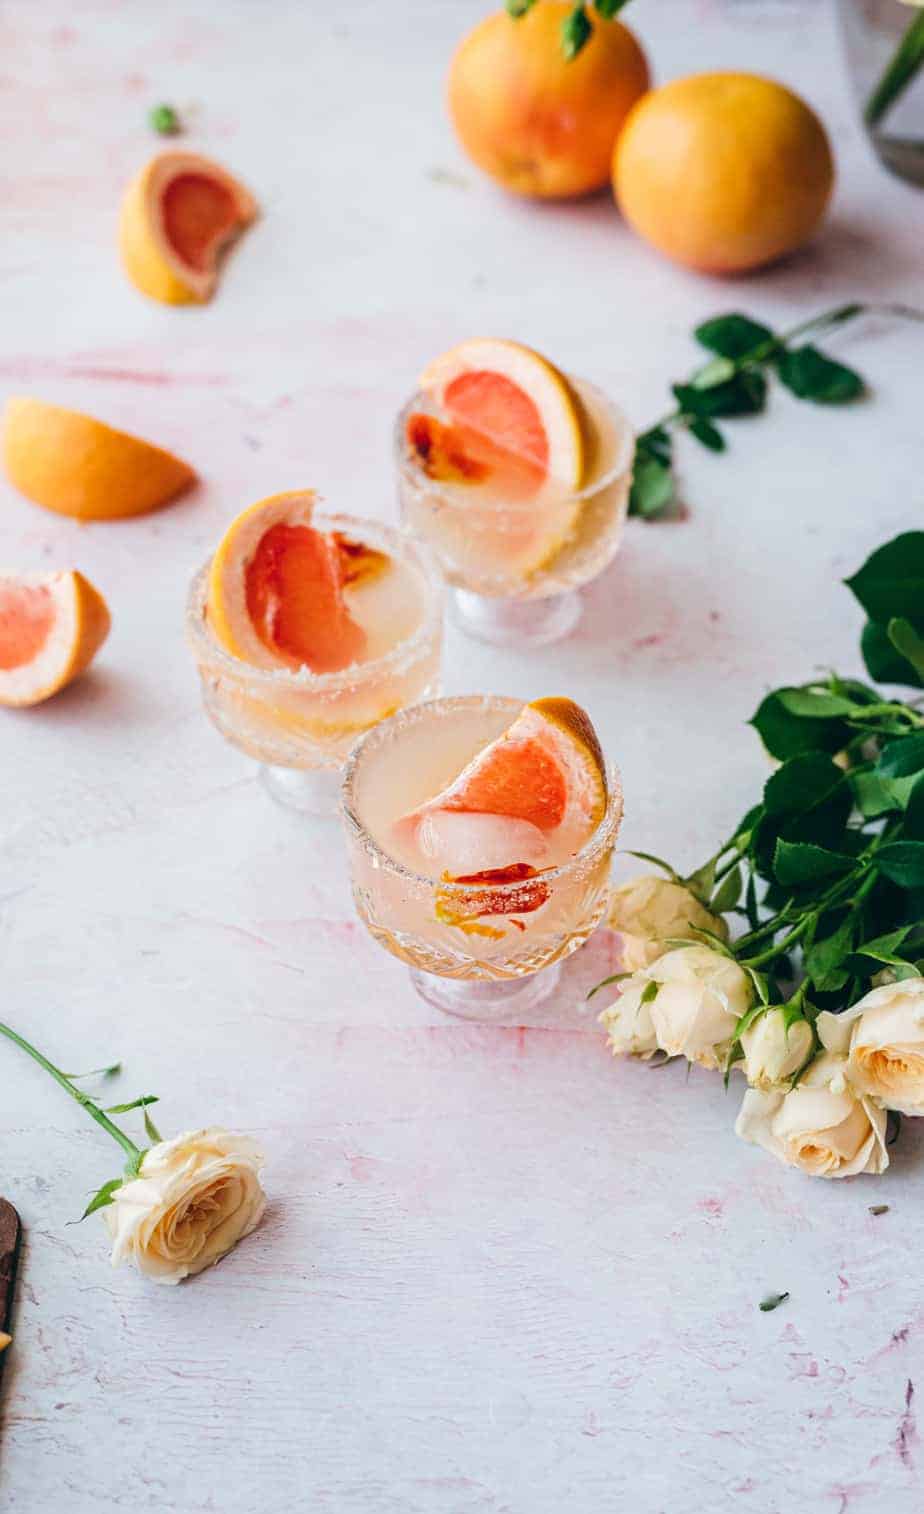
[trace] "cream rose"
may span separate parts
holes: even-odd
[[[707,910],[688,888],[668,878],[646,873],[618,886],[611,893],[608,924],[622,936],[622,957],[625,968],[630,972],[646,967],[670,949],[665,943],[671,939],[694,940],[693,926],[706,929],[726,940],[727,928],[723,919]]]
[[[824,1012],[817,1019],[819,1035],[825,1047],[847,1056],[847,1076],[856,1088],[889,1108],[911,1116],[924,1115],[924,978],[914,977],[884,984],[872,990],[850,1009],[839,1015]]]
[[[706,1067],[715,1069],[723,1064],[737,1021],[752,1005],[751,979],[732,959],[703,945],[671,949],[649,966],[634,973],[625,983],[619,998],[600,1017],[609,1032],[613,1050],[646,1057],[658,1048],[670,1055],[681,1055]]]
[[[259,1180],[264,1156],[250,1139],[216,1127],[182,1134],[171,1141],[160,1142],[145,1153],[138,1178],[127,1181],[114,1192],[113,1202],[102,1211],[113,1239],[112,1265],[132,1260],[141,1272],[161,1283],[174,1284],[213,1265],[257,1226],[265,1210],[265,1196]]]
[[[627,982],[618,998],[599,1015],[599,1021],[606,1029],[613,1055],[631,1055],[647,1060],[659,1049],[650,1014],[650,1006],[645,997],[650,991],[649,979]]]
[[[783,1162],[809,1175],[835,1179],[862,1173],[882,1173],[888,1166],[885,1112],[869,1099],[853,1090],[847,1080],[847,1060],[828,1051],[817,1057],[796,1087],[787,1091],[779,1088],[771,1090],[748,1089],[734,1129],[741,1138],[763,1147]]]
[[[744,1058],[741,1064],[749,1083],[757,1088],[766,1089],[791,1079],[806,1062],[815,1043],[811,1025],[804,1019],[794,1020],[787,1029],[785,1012],[779,1007],[773,1007],[762,1013],[740,1037]]]

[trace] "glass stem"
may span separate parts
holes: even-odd
[[[58,1082],[119,1145],[131,1160],[140,1159],[141,1151],[123,1130],[114,1124],[92,1099],[75,1086],[68,1076],[53,1064],[27,1040],[7,1025],[0,1021],[0,1033],[22,1049]]]

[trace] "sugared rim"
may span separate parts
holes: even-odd
[[[400,641],[381,657],[330,673],[318,674],[303,666],[296,671],[288,668],[259,668],[237,657],[223,648],[211,632],[206,616],[207,586],[211,557],[199,568],[191,583],[187,600],[186,639],[198,664],[208,664],[238,678],[266,688],[320,692],[337,692],[394,672],[423,654],[441,631],[445,593],[444,580],[429,549],[419,539],[402,530],[377,521],[347,515],[316,512],[311,521],[321,531],[342,531],[398,558],[411,561],[420,571],[425,587],[424,617],[412,635]]]
[[[590,382],[571,375],[566,375],[570,382],[578,387],[578,391],[587,390],[608,414],[620,433],[621,443],[616,460],[610,468],[580,489],[560,495],[561,503],[588,500],[623,477],[631,468],[635,450],[635,433],[625,413],[601,390]],[[418,388],[401,408],[396,419],[394,431],[394,454],[399,472],[416,485],[445,492],[445,487],[428,476],[408,455],[406,440],[406,423],[411,414],[427,405],[428,397]],[[506,513],[520,511],[527,512],[535,508],[535,500],[513,501],[497,500],[497,508]],[[482,510],[492,502],[486,501],[478,505]]]
[[[344,765],[341,791],[343,820],[376,860],[376,865],[411,883],[432,889],[439,888],[440,893],[464,900],[480,886],[448,882],[415,872],[393,856],[379,844],[359,819],[352,806],[356,773],[366,750],[388,737],[390,729],[397,723],[410,724],[428,717],[428,713],[438,708],[448,713],[474,705],[510,713],[512,720],[525,706],[527,701],[499,695],[465,695],[438,698],[407,707],[368,730],[354,746]],[[604,815],[582,848],[565,862],[539,873],[543,881],[552,884],[591,861],[614,839],[623,816],[623,794],[619,771],[615,764],[607,764],[608,801]],[[504,897],[522,894],[523,881],[491,885],[491,892]]]

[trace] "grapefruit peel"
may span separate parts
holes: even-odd
[[[80,520],[118,519],[146,513],[167,504],[197,480],[190,465],[161,448],[85,414],[22,395],[9,398],[3,417],[2,440],[3,462],[9,480],[23,495],[47,509]]]

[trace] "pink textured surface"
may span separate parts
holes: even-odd
[[[642,424],[664,409],[666,381],[692,365],[691,326],[736,305],[779,324],[855,296],[921,301],[922,198],[876,168],[856,128],[828,10],[818,4],[665,0],[632,16],[662,78],[701,67],[752,67],[786,78],[823,111],[840,160],[840,185],[826,238],[781,269],[729,286],[672,270],[629,236],[606,201],[538,208],[501,199],[459,157],[442,116],[439,79],[454,40],[483,8],[467,0],[295,4],[7,0],[0,14],[0,397],[23,390],[91,411],[188,456],[204,482],[162,515],[87,528],[42,513],[0,483],[2,562],[27,569],[79,565],[109,597],[114,632],[92,676],[45,708],[0,718],[0,957],[5,1015],[70,1067],[125,1060],[116,1098],[156,1090],[167,1131],[213,1120],[253,1130],[266,1145],[271,1208],[265,1226],[216,1272],[172,1293],[108,1269],[102,1227],[66,1228],[117,1156],[36,1069],[0,1046],[0,1176],[28,1231],[15,1344],[6,1368],[2,1453],[5,1506],[19,1514],[157,1509],[160,1513],[591,1514],[610,1508],[683,1514],[734,1507],[743,1514],[916,1514],[922,1505],[916,1412],[924,1382],[924,1313],[920,1285],[924,1142],[911,1122],[884,1180],[813,1186],[732,1137],[738,1095],[707,1074],[612,1063],[581,996],[613,962],[604,936],[568,968],[560,998],[534,1027],[483,1029],[441,1020],[353,920],[340,851],[270,805],[247,765],[207,725],[180,632],[187,581],[233,512],[275,489],[315,485],[333,508],[390,517],[389,433],[394,413],[427,358],[474,331],[519,336],[604,386]],[[694,863],[743,811],[767,767],[745,722],[765,687],[829,662],[854,669],[858,616],[837,581],[885,537],[919,522],[921,335],[880,320],[845,334],[839,348],[869,374],[875,396],[847,418],[775,397],[769,418],[735,426],[722,461],[681,447],[688,516],[670,527],[634,527],[572,642],[535,656],[500,655],[449,634],[446,690],[571,695],[588,705],[626,781],[625,843]],[[189,144],[220,157],[254,189],[265,213],[230,261],[219,297],[207,310],[169,310],[147,302],[120,277],[113,246],[120,187],[156,144],[144,126],[147,107],[166,97],[189,114]],[[758,1313],[759,1298],[782,1288],[792,1296],[776,1314]]]

